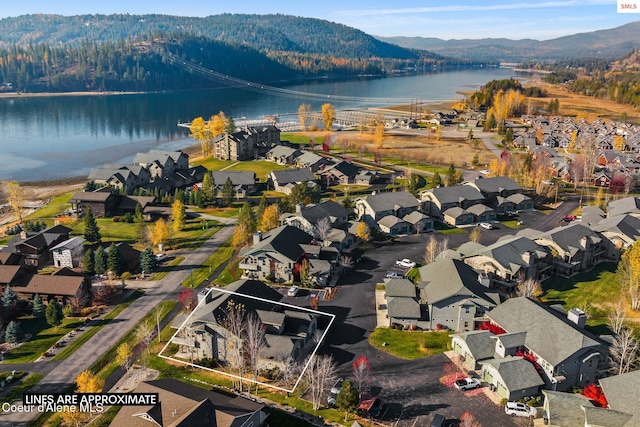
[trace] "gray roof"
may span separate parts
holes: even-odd
[[[634,419],[633,426],[640,426],[640,387],[637,386],[640,382],[640,371],[636,370],[623,374],[600,379],[599,382],[606,397],[608,404],[611,409],[634,415]]]
[[[603,219],[597,224],[591,227],[594,231],[603,232],[611,232],[623,234],[633,241],[640,239],[640,218],[627,214],[625,214]]]
[[[480,215],[484,213],[490,212],[494,212],[494,209],[491,208],[483,204],[476,204],[467,208],[466,211],[475,215]]]
[[[471,352],[476,361],[491,358],[495,355],[495,341],[492,337],[496,336],[492,332],[485,330],[478,330],[476,331],[472,331],[454,334],[450,335],[453,337],[459,337],[464,341]]]
[[[451,203],[460,203],[463,201],[482,201],[486,198],[475,188],[468,185],[458,185],[456,186],[434,188],[425,192],[427,193],[431,193],[435,199],[437,199],[441,205]]]
[[[443,215],[448,216],[452,218],[457,218],[463,215],[473,215],[464,209],[459,207],[452,207],[443,212]]]
[[[182,154],[185,154],[181,151],[150,150],[148,153],[137,153],[134,158],[133,162],[137,164],[141,163],[148,164],[152,163],[156,161],[161,163],[165,163],[169,159],[176,163]]]
[[[500,240],[490,246],[479,248],[472,252],[468,252],[464,254],[464,258],[470,258],[476,256],[486,256],[494,260],[514,275],[519,271],[521,267],[528,268],[529,264],[523,259],[523,255],[528,252],[534,255],[538,258],[544,258],[548,255],[544,247],[525,237],[511,237],[509,238]]]
[[[511,178],[503,176],[487,178],[479,178],[475,179],[473,183],[467,183],[467,185],[472,185],[484,194],[493,193],[500,193],[503,191],[520,191],[521,187]]]
[[[429,220],[430,222],[430,217],[421,212],[417,211],[415,211],[405,216],[404,215],[403,220],[410,223],[414,225],[423,220]]]
[[[271,149],[267,154],[267,156],[274,157],[287,157],[292,156],[296,153],[300,151],[299,150],[294,148],[282,145],[278,145]]]
[[[478,273],[462,261],[454,259],[440,259],[435,262],[422,266],[419,270],[422,281],[420,286],[424,288],[426,300],[430,304],[434,304],[455,296],[466,298],[475,299],[480,303],[487,306],[493,306],[499,303],[499,298],[498,294],[490,291],[478,282]]]
[[[70,201],[83,202],[105,202],[108,198],[113,196],[110,191],[94,191],[92,192],[83,191],[75,193],[71,198]]]
[[[496,339],[502,343],[505,348],[515,348],[520,347],[525,345],[526,336],[526,332],[516,332],[514,333],[507,333],[496,336]]]
[[[288,259],[293,262],[297,261],[304,252],[300,245],[303,244],[308,244],[313,240],[313,236],[310,235],[296,227],[284,225],[263,234],[261,241],[249,247],[241,249],[239,256],[248,256],[260,252],[276,252],[283,255]]]
[[[585,425],[592,427],[600,426],[603,427],[631,427],[634,425],[638,425],[637,422],[629,423],[629,422],[634,416],[630,414],[608,409],[591,406],[581,406],[585,414]]]
[[[628,197],[620,199],[609,202],[607,208],[609,216],[614,216],[626,213],[640,213],[640,198],[636,197]]]
[[[241,185],[254,185],[256,182],[256,177],[255,172],[245,171],[212,171],[211,173],[215,184],[221,186],[225,184],[228,177],[234,186]]]
[[[388,298],[387,303],[388,315],[390,318],[413,319],[421,319],[421,314],[420,305],[415,299],[403,297],[391,297],[393,298]]]
[[[513,202],[514,203],[518,204],[522,203],[526,201],[530,201],[533,200],[529,197],[525,195],[518,193],[511,195],[507,197],[508,200]]]
[[[280,170],[272,171],[270,174],[274,181],[276,182],[281,186],[285,184],[292,183],[298,183],[310,181],[314,181],[315,177],[312,172],[310,168],[302,168],[298,169],[292,169]]]
[[[557,365],[583,349],[592,348],[597,348],[601,351],[606,352],[604,344],[596,338],[552,309],[525,297],[518,297],[509,299],[486,314],[491,320],[509,333],[518,332],[526,332],[525,346],[553,365]]]
[[[585,425],[585,415],[582,407],[592,406],[590,400],[580,394],[559,392],[548,390],[541,390],[546,400],[545,406],[549,408],[547,414],[549,418],[549,425],[561,427],[573,427]]]
[[[374,212],[396,210],[400,208],[405,208],[418,207],[420,203],[412,194],[404,191],[400,191],[396,192],[386,192],[368,196],[364,199]]]
[[[586,236],[590,239],[592,243],[599,243],[602,239],[599,234],[592,230],[588,227],[578,222],[575,222],[567,226],[561,226],[551,230],[546,233],[547,237],[564,250],[572,255],[578,252],[581,248],[580,242],[582,238]]]
[[[326,160],[325,158],[313,152],[303,150],[302,154],[296,158],[296,162],[297,162],[301,165],[313,165],[321,161]]]
[[[386,284],[386,294],[387,298],[392,297],[405,297],[416,298],[417,294],[417,288],[410,280],[406,279],[390,279]]]
[[[400,223],[405,223],[407,222],[395,216],[391,215],[387,215],[379,220],[377,224],[390,228]]]
[[[85,240],[84,238],[77,236],[66,240],[51,248],[50,251],[52,251],[62,249],[71,249],[82,245]]]
[[[582,223],[592,227],[600,222],[606,215],[603,210],[596,206],[583,206],[582,211]]]
[[[295,214],[303,217],[312,224],[315,224],[323,218],[329,218],[331,225],[338,219],[348,217],[348,211],[343,206],[336,202],[331,200],[329,200],[313,205],[309,205],[302,208],[300,212]]]
[[[504,384],[509,391],[521,390],[533,387],[544,385],[544,382],[534,367],[532,363],[520,357],[512,356],[506,356],[508,357],[491,359],[479,362],[482,364],[487,364],[493,366],[498,372],[502,378]]]

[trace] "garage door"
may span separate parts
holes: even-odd
[[[505,387],[505,386],[500,383],[497,384],[497,389],[496,391],[501,397],[506,398],[508,399],[508,395],[509,395],[508,391]]]

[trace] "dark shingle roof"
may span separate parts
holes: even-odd
[[[484,200],[484,196],[474,187],[467,185],[456,185],[458,186],[434,188],[426,191],[431,193],[439,202],[440,204],[459,203],[463,201],[480,201]]]
[[[609,202],[607,208],[609,216],[615,216],[627,213],[640,213],[640,198],[636,197],[628,197],[620,199]]]
[[[632,425],[636,426],[640,425],[640,387],[637,386],[640,382],[640,371],[636,370],[623,374],[600,379],[599,382],[606,397],[610,409],[619,411],[634,415],[635,423]]]
[[[397,192],[391,192],[379,193],[374,195],[370,195],[365,198],[366,201],[375,212],[394,210],[401,208],[419,207],[419,201],[410,193],[403,191],[399,191]]]
[[[346,218],[348,215],[348,211],[343,206],[336,202],[329,199],[328,201],[322,202],[315,205],[310,205],[303,208],[299,214],[312,224],[316,224],[320,220],[324,218],[328,218],[332,224],[338,218]]]
[[[243,257],[259,251],[274,251],[283,255],[293,262],[297,261],[303,253],[300,244],[308,244],[313,240],[313,236],[310,235],[296,227],[284,225],[263,234],[262,240],[250,247],[242,249],[239,254]]]
[[[255,172],[243,171],[211,171],[212,177],[216,185],[222,186],[226,181],[228,177],[234,186],[239,185],[253,185],[256,183],[256,179]]]
[[[292,183],[297,183],[310,181],[314,181],[315,177],[312,172],[310,168],[301,168],[299,169],[292,169],[280,170],[272,171],[271,174],[274,180],[281,186],[285,184]]]
[[[417,294],[416,286],[408,279],[392,279],[385,283],[386,289],[386,293],[385,291],[387,297],[406,297],[415,298]]]
[[[500,193],[503,191],[520,191],[521,187],[511,178],[503,176],[487,178],[479,178],[475,179],[473,183],[469,183],[468,185],[474,185],[478,190],[484,194],[495,193]]]
[[[484,330],[479,330],[477,331],[472,331],[454,334],[452,335],[460,338],[464,341],[476,360],[482,360],[492,358],[495,353],[495,341],[492,337],[496,336],[492,332]]]
[[[507,356],[508,357],[486,360],[479,363],[493,366],[499,373],[506,387],[511,391],[520,390],[544,385],[544,382],[530,361],[525,360],[521,357]]]

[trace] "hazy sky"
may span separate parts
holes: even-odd
[[[223,13],[241,13],[258,14],[277,13],[324,19],[357,28],[372,35],[437,37],[446,39],[465,38],[504,37],[514,39],[530,38],[542,40],[583,32],[611,28],[631,22],[640,20],[640,14],[618,14],[616,10],[616,0],[515,0],[493,1],[471,0],[397,0],[393,1],[369,0],[351,1],[323,0],[319,1],[251,0],[222,1],[210,0],[58,0],[25,0],[5,2],[0,9],[0,17],[16,16],[33,13],[52,13],[65,15],[126,13],[133,14],[155,13],[188,16],[205,16]],[[639,4],[638,0],[628,0]]]

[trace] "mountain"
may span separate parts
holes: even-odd
[[[640,48],[640,39],[637,35],[640,31],[640,21],[614,28],[566,36],[550,40],[540,41],[528,39],[519,40],[486,38],[482,39],[444,40],[436,38],[408,37],[379,37],[377,39],[412,49],[425,49],[437,54],[445,54],[452,57],[465,58],[477,61],[498,61],[511,62],[557,60],[585,57],[595,58],[612,59],[624,56],[634,49]]]

